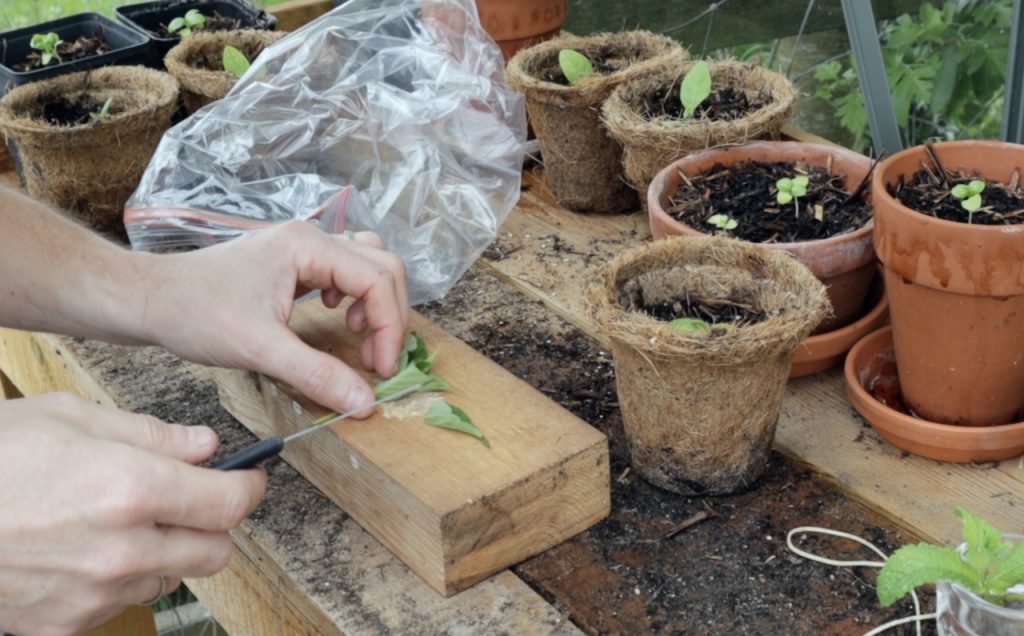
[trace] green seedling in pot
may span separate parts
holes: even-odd
[[[961,207],[969,213],[968,220],[968,224],[972,223],[973,213],[979,209],[982,205],[982,199],[981,195],[987,184],[982,180],[976,179],[967,184],[959,184],[954,186],[951,190],[951,195],[960,200]]]
[[[785,177],[778,180],[775,184],[778,190],[777,197],[777,202],[784,205],[793,202],[795,209],[795,215],[799,217],[799,208],[798,199],[807,194],[807,189],[809,181],[808,177],[804,175],[800,175],[792,178]]]
[[[707,219],[707,223],[721,230],[726,231],[734,229],[738,226],[738,222],[725,214],[715,214]]]
[[[684,332],[695,334],[710,333],[712,325],[703,320],[694,318],[677,318],[667,323],[672,327]]]
[[[571,49],[561,49],[558,57],[560,69],[570,84],[576,83],[583,77],[594,73],[594,69],[589,59],[581,53]]]
[[[37,33],[32,36],[30,40],[30,47],[41,52],[41,62],[43,66],[48,65],[55,58],[58,62],[62,61],[58,51],[58,46],[64,42],[57,33],[52,32],[48,33]]]
[[[110,107],[112,103],[112,97],[108,97],[102,106],[98,111],[90,113],[90,118],[92,122],[96,122],[103,121],[110,118]]]
[[[684,118],[692,117],[696,110],[711,94],[712,80],[708,64],[704,61],[697,61],[684,77],[680,86],[680,101],[684,108]]]
[[[191,9],[183,16],[175,18],[168,24],[167,29],[168,33],[177,35],[184,37],[192,34],[192,30],[202,28],[206,23],[206,18],[198,9]]]
[[[901,547],[888,558],[877,579],[878,598],[883,607],[889,606],[920,585],[942,581],[956,582],[996,605],[1005,605],[1010,602],[1024,601],[1024,594],[1009,591],[1024,581],[1024,542],[1015,543],[1004,538],[1003,533],[984,520],[957,506],[955,513],[962,520],[966,552],[953,548],[922,543]]]
[[[226,45],[222,54],[222,63],[226,71],[240,77],[249,69],[251,63],[241,51],[235,47],[230,45]]]

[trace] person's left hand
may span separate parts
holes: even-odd
[[[143,320],[144,338],[190,360],[210,365],[251,369],[287,382],[318,403],[341,413],[373,402],[373,391],[364,379],[334,356],[314,350],[299,339],[288,327],[295,297],[310,289],[321,289],[324,305],[335,309],[347,295],[356,299],[346,312],[346,326],[355,333],[370,329],[361,347],[362,364],[385,377],[392,375],[405,337],[410,312],[402,259],[382,249],[379,237],[372,233],[359,233],[351,237],[328,234],[298,220],[254,233],[227,243],[184,254],[152,256],[146,260],[144,280],[150,283]]]

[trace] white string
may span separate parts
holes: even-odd
[[[879,548],[864,538],[849,533],[813,526],[802,526],[790,530],[787,534],[786,540],[787,548],[794,553],[806,559],[817,562],[838,567],[870,567],[879,568],[883,567],[888,556]],[[816,555],[797,547],[793,542],[793,537],[798,534],[822,534],[847,539],[863,545],[882,557],[883,561],[842,561]],[[911,594],[915,610],[915,615],[890,621],[867,632],[862,636],[875,636],[896,626],[915,621],[917,635],[921,636],[921,621],[936,619],[937,613],[921,614],[920,604],[916,592],[912,590]]]

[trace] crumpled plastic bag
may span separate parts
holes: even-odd
[[[132,246],[143,250],[201,246],[231,239],[257,227],[302,218],[328,231],[371,230],[380,234],[387,248],[406,260],[411,301],[416,304],[442,297],[495,237],[498,228],[518,199],[526,134],[525,106],[522,97],[506,85],[501,52],[480,24],[473,0],[352,0],[265,49],[226,97],[201,109],[165,134],[124,214]]]

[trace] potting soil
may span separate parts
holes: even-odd
[[[889,194],[911,209],[948,221],[986,225],[1014,225],[1024,223],[1024,199],[1017,179],[1011,184],[987,183],[982,193],[982,206],[971,215],[961,204],[961,200],[951,195],[951,189],[958,184],[967,184],[980,177],[959,171],[952,173],[942,170],[921,169],[908,182],[902,176],[897,184],[886,184]]]
[[[108,53],[112,48],[103,35],[102,31],[98,31],[89,37],[80,37],[71,42],[65,42],[57,46],[58,59],[51,60],[50,64],[62,63]],[[15,70],[21,72],[27,72],[39,69],[43,67],[41,51],[34,51],[28,55],[23,63],[11,65]]]
[[[679,85],[677,84],[670,90],[661,90],[652,94],[644,103],[646,110],[645,116],[650,119],[665,117],[682,120],[692,119],[697,120],[704,119],[724,121],[741,119],[764,107],[770,100],[766,94],[758,94],[752,97],[744,91],[738,91],[729,85],[714,91],[696,108],[692,118],[684,117],[684,109],[679,96]]]

